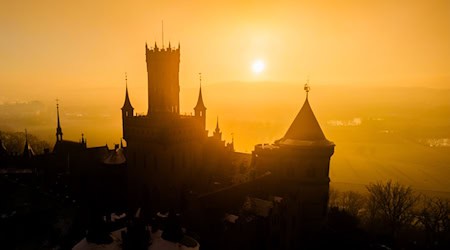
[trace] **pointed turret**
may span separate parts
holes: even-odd
[[[59,108],[59,104],[57,99],[57,123],[56,134],[57,142],[59,142],[63,140],[63,136],[62,129],[60,125],[60,121]]]
[[[128,92],[127,83],[127,76],[125,73],[126,87],[125,99],[122,109],[121,107],[122,111],[123,117],[126,117],[133,116],[133,113],[134,109],[132,105],[131,104]]]
[[[304,104],[291,125],[282,139],[278,140],[280,144],[291,145],[322,144],[334,144],[327,140],[313,112],[309,102],[308,95],[310,89],[308,85],[309,84],[305,84],[306,98]]]
[[[217,115],[216,125],[215,132],[220,132],[219,124],[219,120]]]
[[[202,90],[200,85],[199,92],[197,103],[195,107],[194,108],[195,111],[199,111],[206,110],[205,104],[204,104],[202,96]]]
[[[27,130],[25,130],[25,140],[26,138],[24,148],[22,156],[25,158],[30,158],[34,156],[35,155],[33,150],[29,144],[28,141]]]
[[[222,132],[220,130],[219,125],[219,121],[217,116],[216,127],[213,133],[213,137],[219,140],[220,142],[221,140]]]
[[[196,106],[194,108],[195,113],[195,117],[196,117],[201,120],[203,128],[204,129],[205,129],[206,113],[206,108],[204,104],[202,96],[201,81],[201,73],[199,73],[200,84],[199,93],[199,94]]]

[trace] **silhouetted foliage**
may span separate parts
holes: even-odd
[[[387,229],[390,234],[395,237],[402,228],[407,225],[410,225],[414,218],[413,209],[418,200],[418,196],[415,195],[411,187],[403,185],[397,182],[393,183],[390,179],[385,183],[380,182],[376,183],[372,183],[367,186],[367,189],[369,193],[367,207],[369,218],[369,223],[373,225],[374,224],[380,223],[383,228]]]
[[[429,246],[435,244],[436,242],[449,241],[450,231],[450,204],[449,200],[442,199],[438,197],[430,198],[426,196],[423,202],[422,208],[418,214],[417,219],[420,224],[425,229],[427,242]]]

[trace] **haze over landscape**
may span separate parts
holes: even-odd
[[[118,143],[122,133],[120,108],[124,100],[125,84],[124,73],[128,72],[128,85],[131,101],[139,114],[147,113],[147,83],[144,44],[162,47],[161,20],[164,20],[164,46],[181,46],[180,81],[181,113],[191,113],[197,99],[200,71],[203,76],[203,95],[207,109],[207,130],[213,131],[218,116],[225,141],[231,141],[233,133],[237,151],[251,152],[256,143],[270,143],[283,136],[304,101],[303,86],[309,76],[311,88],[310,102],[326,136],[337,145],[331,164],[330,175],[332,182],[360,184],[391,178],[419,189],[450,192],[450,87],[450,29],[448,1],[294,1],[290,2],[232,1],[221,3],[206,1],[165,1],[156,5],[149,1],[116,2],[86,1],[67,3],[48,1],[16,1],[1,3],[0,8],[0,130],[13,131],[28,131],[53,144],[55,137],[55,98],[60,99],[61,120],[65,138],[77,141],[83,132],[91,146]],[[260,72],[252,71],[252,64],[257,60],[263,61],[265,68]]]

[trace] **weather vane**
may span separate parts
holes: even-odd
[[[305,86],[304,84],[304,90],[306,91],[306,95],[308,98],[308,94],[310,90],[309,81],[309,75],[306,82]]]
[[[199,73],[199,76],[200,86],[201,88],[202,78],[202,73]]]
[[[125,79],[127,85],[127,72],[125,72]]]

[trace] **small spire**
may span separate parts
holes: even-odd
[[[217,115],[216,127],[215,130],[216,132],[220,132],[219,123],[219,119]]]
[[[198,110],[198,111],[202,110],[206,110],[206,108],[203,101],[202,94],[201,82],[202,80],[202,75],[203,74],[199,73],[199,84],[200,84],[198,100],[196,106],[195,105],[194,110]]]
[[[122,110],[125,110],[133,112],[134,109],[132,105],[131,104],[128,92],[127,81],[127,73],[125,72],[126,91],[125,96],[125,100],[123,105]],[[131,116],[132,116],[132,114],[128,114]]]
[[[84,133],[82,133],[81,136],[81,143],[84,144],[85,144]]]
[[[62,135],[63,137],[62,129],[60,125],[60,121],[59,108],[59,99],[56,99],[57,115],[57,125],[56,132],[57,142],[60,141],[62,141]]]
[[[156,51],[158,49],[156,41],[155,42],[154,47]]]
[[[32,148],[31,147],[28,142],[28,138],[27,129],[25,129],[25,140],[26,138],[23,152],[23,157],[28,158],[32,157],[33,155],[34,157],[34,152]]]

